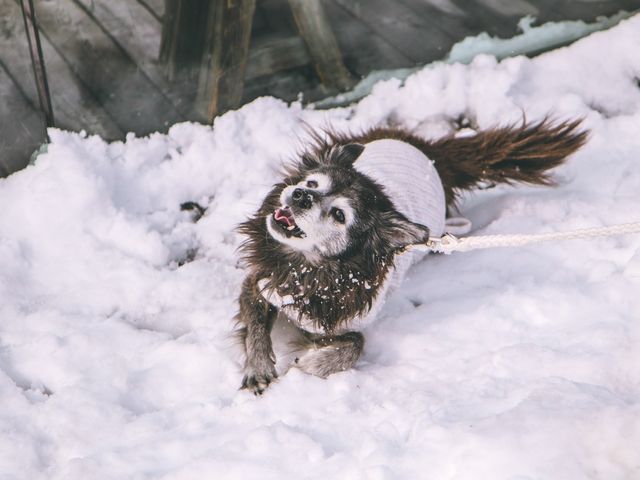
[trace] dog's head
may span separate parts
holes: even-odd
[[[429,231],[427,227],[412,222],[396,210],[381,186],[355,169],[353,164],[365,147],[358,144],[334,145],[324,152],[303,155],[302,160],[285,181],[272,194],[277,206],[266,214],[267,231],[274,240],[293,250],[304,254],[309,260],[371,253],[386,254],[412,243],[423,242],[428,239]]]

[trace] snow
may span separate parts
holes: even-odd
[[[574,21],[548,22],[538,26],[532,26],[536,19],[530,15],[523,17],[518,23],[518,28],[522,33],[511,38],[505,39],[490,36],[487,32],[483,32],[476,36],[468,37],[455,44],[451,49],[446,58],[446,62],[456,62],[469,63],[477,55],[483,53],[490,53],[500,59],[516,54],[526,54],[538,52],[560,45],[574,41],[593,32],[609,28],[633,14],[623,11],[610,17],[599,17],[594,23],[587,23],[580,20]]]
[[[452,121],[463,116],[481,128],[540,117],[551,111],[556,118],[583,117],[591,133],[589,144],[557,171],[559,188],[503,187],[467,195],[460,210],[474,222],[475,233],[535,233],[640,221],[640,86],[640,15],[536,59],[477,56],[471,64],[438,64],[418,71],[402,83],[396,79],[378,83],[369,96],[351,107],[319,112],[265,97],[217,119],[213,128],[195,124],[177,124],[167,133],[109,144],[94,136],[51,130],[52,143],[33,165],[0,181],[0,479],[232,479],[335,478],[358,479],[632,479],[640,477],[640,235],[429,257],[413,269],[403,288],[390,297],[378,321],[366,329],[365,354],[355,369],[321,380],[291,369],[260,398],[240,390],[240,358],[230,334],[242,272],[235,249],[241,240],[232,228],[254,210],[277,176],[281,163],[292,157],[305,138],[303,123],[355,129],[378,123],[400,123],[433,137],[452,132]],[[179,204],[196,200],[209,209],[197,224]]]

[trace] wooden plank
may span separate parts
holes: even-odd
[[[158,130],[163,131],[170,125],[184,118],[170,101],[137,66],[133,60],[113,41],[79,5],[70,0],[57,0],[53,2],[45,0],[36,0],[36,10],[42,32],[55,47],[60,55],[82,82],[93,94],[122,130],[144,135]]]
[[[259,0],[256,5],[256,9],[260,9],[264,16],[264,19],[266,23],[266,30],[271,33],[275,33],[276,32],[287,35],[293,35],[298,33],[297,29],[290,6],[286,0]]]
[[[205,47],[199,81],[197,106],[206,111],[208,120],[212,123],[215,116],[240,105],[243,89],[253,15],[255,10],[255,0],[217,0],[210,5],[210,12],[207,24],[207,35],[205,39]]]
[[[341,91],[349,89],[354,83],[351,75],[343,63],[342,55],[320,0],[289,0],[289,1],[297,27],[306,44],[318,75],[325,86],[337,89]]]
[[[452,0],[459,8],[465,12],[464,21],[475,34],[482,32],[486,32],[490,35],[502,38],[509,38],[518,33],[517,23],[521,16],[511,15],[496,11],[496,4],[488,4],[494,0],[474,0],[472,3],[467,0]],[[457,40],[461,40],[465,36],[460,36]]]
[[[200,68],[203,55],[208,15],[210,7],[210,0],[166,0],[160,48],[159,62],[166,77],[172,84],[173,90],[183,102],[184,107],[189,109],[184,112],[190,120],[206,121],[207,117],[197,106],[196,102],[197,86],[199,80]]]
[[[333,0],[328,0],[324,4],[328,16],[331,20],[334,33],[342,52],[345,63],[351,71],[362,77],[366,76],[373,70],[394,69],[415,66],[415,61],[378,34],[354,15],[352,11]]]
[[[448,0],[446,12],[439,1],[423,0],[399,0],[404,4],[426,23],[430,19],[432,27],[448,34],[456,42],[468,36],[485,32],[505,38],[512,36],[518,32],[517,27],[518,20],[525,15],[538,13],[538,9],[527,0]]]
[[[277,38],[263,38],[259,42],[255,42],[250,51],[246,69],[245,78],[247,80],[264,75],[270,75],[285,70],[298,67],[309,64],[311,61],[304,42],[300,37],[294,36],[295,37]]]
[[[448,32],[456,42],[468,36],[477,35],[482,32],[487,32],[492,35],[497,35],[504,38],[510,37],[518,33],[517,24],[520,18],[528,14],[539,14],[537,7],[524,0],[475,0],[471,2],[466,0],[449,0],[447,6],[451,12],[443,10],[438,1],[426,0],[399,0],[424,20],[430,19],[442,31]]]
[[[424,18],[418,15],[404,4],[399,2],[390,2],[386,0],[334,0],[372,29],[375,33],[412,60],[414,64],[421,64],[441,58],[459,38],[456,32],[443,32],[438,26],[438,18]]]
[[[165,4],[166,0],[136,0],[139,4],[149,11],[149,13],[155,17],[158,21],[162,22],[165,12]]]
[[[25,97],[7,71],[4,65],[0,62],[0,118],[4,120],[0,122],[0,178],[27,166],[31,154],[45,141],[45,126],[42,114]]]
[[[319,100],[327,97],[327,90],[320,82],[311,64],[305,66],[283,71],[273,75],[266,75],[254,78],[247,82],[243,89],[243,95],[241,103],[249,102],[258,97],[268,95],[276,97],[286,101],[294,101],[299,99],[306,102]]]
[[[123,133],[89,91],[74,74],[46,37],[41,36],[42,46],[52,97],[52,102],[58,127],[71,130],[83,130],[110,139],[122,138]],[[0,9],[6,13],[0,25],[0,36],[4,40],[0,49],[0,59],[12,77],[16,79],[25,95],[33,105],[38,105],[38,96],[29,59],[28,47],[19,6],[12,0],[0,0]]]
[[[427,28],[431,29],[435,28],[449,35],[452,41],[456,42],[469,35],[476,35],[485,30],[484,25],[475,18],[469,15],[467,9],[462,6],[456,5],[455,0],[449,0],[444,4],[439,0],[398,0],[402,3],[427,24]]]
[[[165,71],[170,80],[173,76],[175,67],[169,63],[171,63],[176,51],[176,34],[178,26],[178,22],[179,0],[165,0],[166,3],[161,35],[161,41],[159,51],[159,60],[165,67]]]
[[[448,14],[446,15],[460,16],[464,15],[464,11],[454,4],[452,0],[415,0],[415,4],[421,4],[428,7],[434,11],[441,13]]]
[[[136,64],[153,83],[156,87],[162,91],[181,114],[185,117],[192,118],[193,114],[191,102],[193,98],[193,83],[184,86],[185,81],[171,82],[158,60],[161,45],[162,25],[152,14],[139,3],[126,0],[115,1],[105,0],[73,0],[82,6],[87,12],[108,35]]]
[[[600,1],[584,0],[529,0],[529,2],[535,5],[540,11],[540,15],[537,23],[542,23],[548,21],[581,20],[589,23],[595,21],[598,16],[610,16],[615,14],[622,10],[631,11],[640,9],[640,2],[637,0],[604,0]]]
[[[527,15],[538,15],[539,13],[538,9],[528,1],[522,0],[477,0],[488,8],[501,16],[510,17],[515,17],[520,18]]]

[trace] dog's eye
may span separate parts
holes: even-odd
[[[314,180],[310,180],[306,182],[306,187],[308,188],[312,188],[314,189],[318,187],[318,182]]]
[[[333,207],[330,211],[330,215],[338,222],[344,224],[345,222],[345,217],[344,212],[340,209]]]

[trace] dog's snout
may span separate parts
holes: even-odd
[[[312,207],[313,201],[313,196],[308,192],[300,188],[296,188],[292,193],[292,198],[293,204],[299,207],[304,209],[308,209]]]

